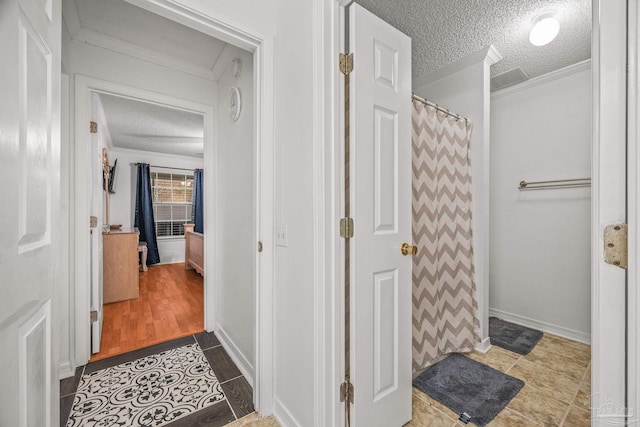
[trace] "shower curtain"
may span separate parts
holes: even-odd
[[[475,329],[477,325],[471,224],[471,177],[468,151],[472,125],[464,120],[458,120],[414,99],[412,112],[413,174],[413,238],[419,252],[413,258],[413,370],[418,371],[430,365],[446,353],[471,351],[477,339]]]

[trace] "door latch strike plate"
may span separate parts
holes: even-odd
[[[604,259],[606,263],[625,269],[628,267],[628,254],[627,231],[627,224],[612,224],[606,226],[604,230]]]
[[[90,313],[90,318],[91,322],[97,322],[98,320],[98,312],[96,310],[92,310]]]

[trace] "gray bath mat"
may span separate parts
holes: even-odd
[[[524,382],[464,356],[459,354],[452,354],[429,368],[413,381],[413,385],[451,409],[457,414],[465,414],[471,422],[481,427],[487,424],[502,410],[524,385]],[[461,420],[465,417],[461,416]]]
[[[489,335],[492,344],[522,355],[526,355],[532,350],[543,335],[541,331],[536,330],[508,322],[494,317],[489,317]]]

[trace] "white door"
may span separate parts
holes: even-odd
[[[608,425],[612,422],[624,423],[624,416],[621,412],[625,405],[625,316],[626,312],[625,289],[625,270],[604,262],[603,230],[606,224],[626,223],[626,193],[625,189],[626,175],[626,54],[626,0],[595,0],[593,10],[594,17],[593,52],[594,123],[592,181],[592,376],[592,405],[593,425]]]
[[[103,202],[105,195],[103,188],[103,177],[101,143],[100,144],[101,128],[98,124],[98,132],[91,133],[89,139],[91,146],[90,150],[89,175],[91,186],[91,193],[90,215],[96,218],[97,227],[89,227],[90,239],[90,276],[91,290],[90,294],[92,315],[91,321],[91,353],[96,353],[100,351],[101,334],[103,321],[103,311],[102,240],[101,227],[105,220],[103,209]],[[98,103],[96,94],[91,94],[92,121],[98,123]],[[89,125],[86,130],[89,132]]]
[[[412,261],[410,256],[403,256],[400,249],[403,243],[411,244],[411,52],[411,39],[355,3],[349,7],[349,36],[354,65],[350,78],[351,199],[351,209],[355,230],[351,245],[351,370],[354,389],[353,426],[400,426],[411,419],[411,313]]]
[[[61,251],[60,220],[60,162],[61,0],[1,0],[0,5],[0,126],[0,225],[0,344],[0,364],[4,383],[0,390],[0,426],[57,426],[59,410],[58,358],[57,337],[60,316],[57,291],[61,288],[61,264],[68,261]]]

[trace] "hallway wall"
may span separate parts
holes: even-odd
[[[82,75],[179,98],[212,106],[217,96],[217,82],[208,80],[144,61],[109,50],[82,43],[72,41],[69,37],[64,24],[63,26],[63,58],[65,58],[65,67],[69,73],[69,105],[71,129],[74,129],[75,75]],[[75,348],[75,294],[72,281],[66,281],[67,286],[59,290],[60,297],[71,301],[61,321],[70,325],[60,336],[60,344],[62,348]],[[67,357],[60,360],[61,376],[74,375],[68,368],[76,365],[77,361],[73,360],[74,355],[67,352]],[[71,150],[74,145],[74,134],[71,131],[69,146]],[[73,188],[68,201],[73,207],[74,195]],[[80,219],[74,218],[73,208],[70,219],[73,223]],[[70,182],[75,180],[74,171],[71,171]]]
[[[211,231],[215,234],[220,256],[215,275],[219,285],[216,297],[216,329],[221,340],[225,341],[227,348],[249,382],[254,383],[255,339],[255,274],[254,265],[257,252],[255,234],[255,198],[257,190],[255,186],[256,154],[254,145],[253,72],[253,55],[238,48],[226,46],[228,56],[241,58],[241,72],[237,78],[232,75],[230,66],[226,69],[218,82],[218,144],[216,154],[216,177],[215,202],[218,227]],[[234,123],[229,116],[229,90],[232,86],[241,90],[241,116]]]
[[[314,193],[317,185],[314,181],[314,119],[318,113],[314,108],[314,74],[323,72],[323,64],[314,64],[314,26],[321,18],[317,5],[329,2],[318,0],[276,0],[272,1],[238,0],[231,2],[224,0],[181,0],[183,4],[211,17],[232,16],[234,21],[262,29],[264,35],[274,35],[275,104],[266,106],[275,114],[274,140],[276,153],[275,181],[276,187],[275,222],[288,225],[288,247],[275,247],[276,265],[273,321],[275,330],[274,353],[274,411],[283,426],[314,426],[317,374],[313,359],[326,349],[314,347],[314,280],[318,273],[314,271],[315,244],[314,225]],[[328,359],[327,365],[335,363]],[[268,249],[271,242],[265,242]]]
[[[493,315],[587,343],[590,338],[590,188],[525,191],[517,190],[520,181],[535,181],[589,177],[591,172],[591,69],[588,61],[528,81],[492,94],[491,122],[492,140],[491,165],[491,255],[490,308]]]

